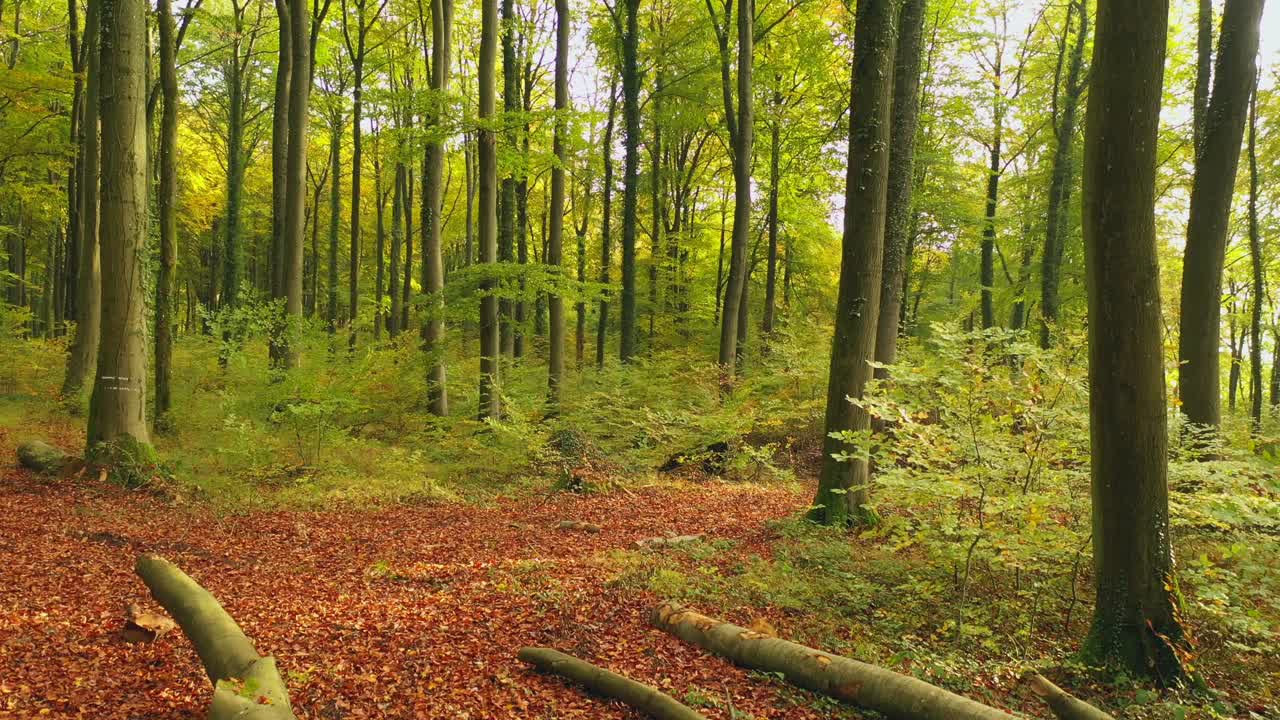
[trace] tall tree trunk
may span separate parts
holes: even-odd
[[[156,379],[155,398],[156,421],[160,426],[171,409],[172,399],[170,384],[173,336],[172,300],[174,292],[177,246],[175,203],[176,197],[176,167],[178,90],[176,72],[176,49],[175,26],[170,0],[158,0],[160,56],[159,72],[163,98],[159,149],[160,183],[157,201],[160,242],[160,260],[156,293],[155,316],[155,375]]]
[[[868,504],[870,474],[867,460],[841,457],[852,449],[840,437],[841,433],[867,431],[871,420],[867,410],[849,400],[861,398],[866,383],[871,379],[878,323],[889,164],[890,127],[896,57],[897,23],[902,0],[863,0],[858,3],[851,74],[852,87],[841,268],[827,396],[822,469],[811,518],[828,525],[871,524],[876,516]]]
[[[481,0],[481,30],[478,72],[479,95],[478,99],[479,139],[478,167],[479,201],[479,246],[480,262],[489,265],[486,269],[489,273],[482,282],[480,308],[480,350],[479,419],[498,419],[501,415],[501,397],[499,369],[499,313],[494,276],[498,259],[496,216],[497,174],[495,138],[491,123],[495,113],[495,75],[498,23],[497,0]]]
[[[1257,130],[1257,97],[1258,77],[1256,73],[1250,99],[1248,137],[1249,180],[1248,225],[1252,273],[1251,314],[1250,325],[1251,431],[1255,437],[1261,434],[1263,392],[1262,383],[1262,346],[1261,327],[1262,309],[1265,298],[1264,273],[1264,261],[1258,218],[1258,201],[1259,183],[1256,142]]]
[[[640,70],[638,64],[639,31],[638,24],[641,0],[624,0],[620,7],[625,9],[624,28],[618,28],[622,37],[623,53],[622,82],[623,88],[624,145],[622,272],[619,357],[624,362],[629,362],[636,350],[636,251],[638,216],[640,117]]]
[[[81,167],[82,175],[79,184],[80,220],[78,270],[79,281],[76,290],[76,333],[71,346],[62,392],[65,397],[79,396],[97,360],[101,331],[102,284],[101,280],[99,216],[100,184],[100,78],[101,0],[90,0],[87,5],[85,28],[86,77],[82,126]]]
[[[350,245],[348,293],[349,350],[356,348],[358,330],[359,278],[362,235],[361,218],[361,201],[363,146],[363,94],[364,68],[367,50],[367,35],[380,14],[385,2],[377,4],[373,18],[367,18],[367,0],[354,0],[357,11],[355,40],[351,35],[345,3],[342,21],[343,37],[352,66],[353,79],[352,98],[352,144],[350,208]]]
[[[779,194],[781,138],[780,128],[782,123],[783,97],[777,86],[782,77],[776,75],[773,99],[776,116],[770,123],[770,157],[768,211],[767,225],[768,241],[765,298],[761,325],[762,349],[767,352],[772,334],[774,330],[779,244],[778,236],[779,224]]]
[[[1194,158],[1197,163],[1204,144],[1212,77],[1213,53],[1213,0],[1198,0],[1197,27],[1197,50],[1196,73],[1193,95],[1193,150]]]
[[[412,217],[414,186],[414,174],[412,166],[405,166],[405,172],[403,200],[404,206],[403,212],[404,232],[404,265],[401,289],[401,307],[400,328],[404,331],[408,331],[410,327],[410,314],[412,289],[413,243]],[[405,126],[407,130],[412,128],[411,115]]]
[[[1093,552],[1096,594],[1094,616],[1083,654],[1104,663],[1116,662],[1131,673],[1171,682],[1183,673],[1176,649],[1184,637],[1169,579],[1173,571],[1168,512],[1166,408],[1158,261],[1155,232],[1155,176],[1169,0],[1099,0],[1086,127],[1083,175],[1083,226],[1089,318],[1089,358]]]
[[[1084,54],[1089,30],[1088,0],[1080,0],[1068,6],[1065,36],[1070,33],[1073,16],[1079,18],[1079,25],[1072,48],[1060,119],[1054,124],[1055,141],[1046,217],[1046,230],[1042,262],[1040,347],[1047,349],[1053,345],[1053,329],[1059,318],[1059,293],[1062,261],[1069,228],[1069,212],[1074,173],[1074,142],[1078,109],[1085,87],[1083,79]]]
[[[429,411],[438,416],[448,415],[448,402],[444,356],[444,272],[442,248],[442,208],[445,147],[442,139],[433,138],[426,150],[427,173],[424,179],[422,276],[423,288],[430,301],[423,324],[424,349],[430,361],[427,377]],[[450,59],[450,46],[452,26],[453,0],[431,0],[432,43],[431,84],[434,93],[441,96],[449,91]],[[432,109],[432,116],[438,124],[444,106],[441,100]]]
[[[142,465],[155,463],[146,417],[147,359],[144,267],[147,215],[147,184],[145,107],[145,15],[148,8],[143,0],[101,0],[102,25],[100,114],[102,135],[110,141],[103,144],[101,159],[101,257],[103,274],[113,279],[102,288],[102,332],[88,423],[86,456],[104,464]]]
[[[269,356],[272,366],[278,366],[285,360],[284,341],[286,329],[286,271],[288,175],[289,111],[291,99],[290,86],[292,71],[292,24],[287,0],[274,0],[279,25],[277,62],[272,112],[271,157],[272,187],[272,201],[270,263],[270,295],[272,300],[281,304],[269,342]]]
[[[751,165],[753,146],[754,106],[752,80],[754,31],[754,8],[750,2],[739,1],[737,11],[737,106],[735,122],[729,125],[734,175],[734,219],[729,256],[729,263],[721,329],[718,361],[727,386],[731,386],[739,353],[737,348],[742,310],[743,287],[747,281],[747,257],[751,202]],[[731,107],[731,93],[725,87],[726,118],[735,117]],[[723,48],[727,43],[722,39],[722,66],[725,53]],[[726,39],[730,33],[726,26],[722,35]]]
[[[521,109],[519,93],[519,67],[515,44],[515,26],[518,21],[515,14],[514,0],[502,0],[503,103],[504,115],[503,123],[505,140],[513,150],[518,146],[516,115]],[[511,171],[502,178],[499,210],[499,261],[511,264],[515,259],[516,205],[517,179]],[[499,303],[501,321],[500,332],[501,354],[507,357],[514,357],[515,330],[512,324],[514,305],[510,299],[501,299]]]
[[[650,238],[651,242],[651,259],[649,271],[649,282],[648,335],[651,346],[654,338],[656,317],[658,304],[660,275],[659,270],[662,260],[662,237],[663,225],[662,206],[663,202],[662,185],[662,114],[663,76],[660,66],[655,71],[655,86],[650,98],[653,112],[652,123],[651,172],[650,176],[651,216]]]
[[[76,149],[75,160],[67,176],[67,241],[62,255],[63,263],[62,283],[59,291],[63,301],[58,317],[59,321],[76,318],[76,295],[79,284],[79,255],[83,226],[80,219],[81,203],[81,179],[83,172],[83,145],[85,106],[84,96],[85,54],[82,49],[79,22],[79,0],[68,0],[68,42],[71,64],[74,73],[72,103],[70,118],[69,140]]]
[[[562,251],[565,184],[564,168],[568,162],[567,143],[567,115],[569,111],[568,58],[570,51],[570,20],[568,0],[556,0],[555,109],[553,148],[556,161],[552,168],[548,246],[545,261],[550,268],[554,278],[553,289],[548,298],[550,327],[549,368],[549,403],[558,413],[564,370],[565,323],[562,292],[558,289],[564,284]]]
[[[402,296],[400,289],[400,260],[403,237],[402,226],[402,213],[404,205],[404,192],[406,180],[406,171],[403,163],[396,162],[392,206],[391,241],[390,249],[389,276],[390,311],[388,319],[388,332],[393,339],[401,332]]]
[[[223,287],[222,298],[224,307],[233,308],[238,307],[240,285],[242,280],[243,254],[241,235],[241,221],[245,172],[244,163],[244,128],[246,120],[245,106],[244,73],[241,63],[243,22],[241,6],[235,5],[233,10],[235,17],[235,38],[231,44],[231,56],[227,62],[227,88],[229,100],[227,154],[227,190],[225,216],[225,248],[223,258]]]
[[[896,360],[903,295],[907,244],[911,229],[912,201],[915,172],[914,156],[919,107],[922,35],[927,0],[905,0],[900,11],[899,34],[895,63],[890,158],[880,305],[876,338],[875,360],[884,365],[892,365]],[[875,368],[875,377],[887,377],[887,368]]]
[[[326,322],[327,331],[331,337],[335,335],[339,319],[338,304],[339,292],[338,253],[339,221],[341,193],[341,137],[343,129],[340,114],[334,113],[338,116],[331,119],[330,138],[330,187],[329,208]]]
[[[997,106],[995,129],[988,149],[989,161],[986,189],[986,203],[981,244],[980,281],[980,303],[982,326],[985,330],[995,325],[993,295],[995,278],[994,269],[994,255],[999,185],[1001,174],[1002,134],[1002,110]],[[998,72],[995,80],[998,96],[1000,92],[1000,81]],[[996,104],[1000,105],[1001,99],[997,97]]]
[[[1237,336],[1237,309],[1234,297],[1230,305],[1228,323],[1229,331],[1228,346],[1230,359],[1228,381],[1228,408],[1233,414],[1236,408],[1236,402],[1241,376],[1241,366],[1243,347],[1243,333]]]
[[[306,191],[307,139],[309,112],[311,54],[310,33],[310,9],[306,0],[292,0],[289,14],[290,26],[291,69],[297,72],[289,84],[288,141],[286,173],[285,233],[283,279],[282,285],[286,299],[287,326],[284,330],[284,348],[282,354],[287,368],[296,368],[300,359],[296,345],[289,336],[302,315],[302,277],[304,246]]]
[[[596,343],[596,366],[603,369],[605,359],[610,303],[610,297],[613,291],[611,284],[612,242],[611,232],[614,164],[612,155],[617,105],[617,89],[618,79],[615,75],[611,83],[609,106],[602,147],[603,173],[601,230],[601,256],[600,283],[604,289],[600,299]]]
[[[1219,353],[1222,277],[1231,205],[1260,38],[1259,27],[1264,0],[1227,0],[1223,16],[1211,98],[1207,110],[1203,142],[1193,181],[1183,267],[1179,341],[1179,393],[1182,411],[1190,423],[1215,427],[1220,424]]]
[[[375,291],[374,304],[374,334],[375,342],[380,341],[382,330],[384,326],[384,313],[382,307],[385,285],[385,257],[386,253],[385,240],[385,208],[387,192],[383,189],[381,163],[375,146],[374,159],[375,187],[375,194],[377,209],[375,246],[376,262]]]

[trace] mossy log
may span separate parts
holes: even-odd
[[[703,715],[656,689],[550,648],[527,647],[520,650],[518,654],[519,659],[536,667],[540,670],[567,678],[584,686],[595,693],[621,701],[634,709],[659,720],[707,720]]]
[[[656,627],[744,667],[765,672],[780,673],[791,683],[901,720],[1012,720],[1012,715],[903,674],[811,648],[708,617],[669,602],[658,605],[651,613],[651,623]]]
[[[135,570],[150,590],[154,598],[174,619],[195,648],[210,680],[214,685],[214,692],[207,717],[212,720],[296,720],[290,704],[287,689],[276,667],[274,658],[260,656],[251,641],[212,595],[172,563],[156,555],[145,554],[136,559]]]
[[[62,450],[40,440],[29,440],[20,444],[17,449],[17,457],[21,466],[43,474],[57,474],[63,471],[75,458]]]
[[[1059,720],[1115,720],[1112,716],[1088,703],[1074,697],[1043,676],[1033,671],[1029,671],[1023,677],[1023,681],[1034,694],[1046,703]]]

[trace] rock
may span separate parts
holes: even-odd
[[[701,540],[704,536],[700,533],[698,534],[663,537],[655,537],[637,541],[635,544],[638,549],[658,549],[676,547],[693,543]]]
[[[40,440],[29,440],[20,444],[17,449],[19,464],[23,467],[45,474],[56,474],[62,472],[75,458],[62,450]]]

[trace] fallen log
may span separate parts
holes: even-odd
[[[907,720],[1012,720],[1012,715],[911,677],[886,669],[828,653],[714,619],[683,608],[678,604],[667,602],[659,605],[652,611],[650,620],[654,626],[744,667],[770,673],[781,673],[790,683],[896,718]]]
[[[194,647],[214,687],[214,691],[207,718],[211,720],[296,720],[290,704],[287,689],[277,669],[274,657],[259,656],[252,642],[211,594],[173,564],[154,554],[143,554],[136,560],[135,571],[147,586],[155,600],[172,616]]]
[[[1115,720],[1112,716],[1090,704],[1074,697],[1043,676],[1033,671],[1029,671],[1023,675],[1023,681],[1034,694],[1048,705],[1050,709],[1059,720]]]
[[[543,671],[564,677],[580,684],[597,694],[618,700],[639,711],[659,720],[707,720],[703,715],[656,689],[550,648],[527,647],[520,650],[518,654],[519,659]]]
[[[21,466],[43,474],[57,474],[63,471],[74,459],[71,455],[58,448],[40,440],[29,440],[20,444],[17,449],[18,460]]]

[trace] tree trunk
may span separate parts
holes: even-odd
[[[1250,325],[1251,430],[1254,437],[1261,435],[1263,389],[1262,384],[1262,347],[1261,328],[1262,308],[1265,296],[1264,277],[1264,259],[1258,220],[1258,202],[1259,182],[1256,145],[1257,125],[1257,89],[1258,81],[1256,73],[1250,99],[1248,138],[1249,180],[1248,225],[1252,274],[1252,309]]]
[[[326,327],[331,339],[336,333],[339,315],[338,307],[339,297],[338,253],[339,221],[341,193],[341,137],[343,129],[339,110],[331,120],[330,137],[330,187],[329,210],[328,246],[327,300],[326,305]]]
[[[86,75],[80,156],[82,173],[79,184],[79,233],[78,282],[75,295],[76,331],[70,350],[62,391],[65,398],[79,395],[96,363],[101,333],[102,290],[99,219],[100,204],[100,75],[101,1],[94,0],[87,4],[85,32]]]
[[[754,30],[754,6],[746,2],[739,2],[737,10],[737,113],[732,112],[732,94],[728,89],[725,64],[728,28],[724,28],[721,43],[722,77],[726,86],[723,90],[726,106],[726,118],[736,118],[728,127],[732,149],[731,155],[734,174],[734,220],[729,252],[729,260],[718,357],[724,384],[731,386],[738,355],[738,324],[742,319],[743,287],[747,281],[747,257],[751,202],[751,165],[753,148],[754,102],[752,83]]]
[[[636,251],[638,216],[640,117],[640,70],[638,64],[639,31],[638,24],[641,0],[624,0],[619,9],[625,13],[625,30],[619,27],[623,48],[622,84],[623,88],[624,142],[622,277],[619,358],[627,363],[635,353],[636,325]]]
[[[650,346],[653,344],[659,296],[660,274],[659,270],[662,263],[663,208],[662,179],[662,114],[663,76],[660,66],[655,68],[655,86],[650,98],[652,105],[652,145],[650,149],[651,163],[650,179],[651,213],[650,223],[651,257],[649,272],[649,283],[648,334]]]
[[[519,94],[519,68],[514,38],[515,26],[519,21],[516,17],[513,0],[502,0],[502,52],[503,102],[504,116],[502,122],[505,143],[513,150],[519,145],[516,115],[521,109]],[[499,217],[499,262],[510,263],[515,260],[516,206],[516,178],[511,172],[501,179],[501,196],[498,207]],[[514,304],[510,299],[499,299],[500,319],[500,336],[501,356],[514,357],[515,331],[513,326]]]
[[[147,182],[144,83],[146,59],[144,45],[146,4],[141,0],[101,0],[102,38],[111,40],[101,44],[101,89],[100,108],[102,136],[110,140],[102,145],[101,222],[101,271],[113,280],[102,287],[102,338],[98,350],[97,369],[90,405],[86,456],[103,464],[145,465],[154,463],[146,417],[147,355],[143,259],[147,228]]]
[[[1059,720],[1115,720],[1112,716],[1087,703],[1072,696],[1038,673],[1028,672],[1024,677],[1024,681],[1035,695],[1045,703]]]
[[[1001,110],[997,108],[996,125],[989,150],[989,163],[986,190],[986,203],[981,245],[980,282],[980,305],[983,330],[991,328],[995,325],[993,296],[995,277],[994,272],[994,254],[999,185],[1001,173],[1002,127]],[[996,78],[997,95],[999,92],[999,74]]]
[[[869,524],[876,518],[869,506],[869,467],[866,459],[840,458],[851,450],[838,433],[867,431],[871,424],[866,410],[848,400],[861,398],[866,383],[871,379],[878,323],[887,194],[891,108],[894,85],[897,25],[901,0],[863,0],[858,7],[851,74],[852,89],[841,267],[827,396],[822,469],[811,518],[828,525]]]
[[[910,718],[914,720],[1012,720],[1013,716],[912,677],[886,669],[808,647],[705,616],[668,602],[657,605],[649,619],[655,627],[744,667],[770,674],[782,674],[789,683],[895,718]],[[884,95],[887,104],[891,89],[885,86]]]
[[[423,289],[429,300],[422,335],[429,362],[427,377],[429,411],[436,416],[448,415],[448,402],[444,356],[444,272],[442,246],[442,202],[445,147],[442,140],[433,140],[427,145],[427,171],[424,178],[422,275]],[[452,27],[453,0],[431,0],[432,44],[431,85],[434,92],[442,95],[449,91],[450,59],[450,46]],[[444,104],[440,102],[433,107],[432,115],[438,123]]]
[[[601,258],[600,283],[604,289],[600,301],[596,343],[596,368],[603,368],[605,359],[610,303],[610,296],[613,291],[611,286],[612,238],[611,232],[614,164],[612,154],[612,148],[616,117],[618,79],[615,75],[611,82],[609,108],[601,151],[603,158],[602,214],[601,221]]]
[[[617,700],[634,709],[658,720],[705,720],[704,716],[654,688],[548,648],[525,647],[518,652],[519,659],[536,667],[540,670],[558,675],[583,685],[595,693]]]
[[[404,193],[406,178],[405,165],[397,161],[395,169],[392,204],[391,241],[390,247],[389,276],[390,311],[388,319],[388,333],[393,339],[401,332],[402,296],[400,285],[401,272],[400,268],[401,250],[403,240],[402,223],[402,213],[404,205]]]
[[[271,157],[272,187],[272,204],[270,262],[270,295],[272,300],[281,303],[269,343],[269,354],[272,366],[281,365],[285,359],[286,309],[283,305],[287,295],[286,282],[287,237],[286,226],[289,177],[288,173],[289,111],[291,99],[290,86],[292,63],[292,25],[287,0],[275,0],[279,28],[277,62],[272,112]]]
[[[374,334],[375,342],[380,341],[384,324],[382,302],[385,286],[385,257],[386,253],[385,240],[385,215],[386,193],[383,188],[381,164],[375,143],[374,161],[375,183],[375,193],[377,208],[375,248],[376,260],[375,292],[374,305]]]
[[[1054,124],[1055,141],[1046,217],[1046,230],[1042,262],[1040,347],[1047,349],[1053,345],[1053,329],[1059,318],[1059,293],[1062,262],[1066,239],[1069,235],[1069,212],[1074,173],[1074,142],[1078,109],[1085,87],[1083,79],[1084,55],[1089,28],[1089,16],[1087,0],[1081,0],[1068,6],[1065,36],[1070,33],[1073,15],[1080,20],[1071,53],[1065,92],[1062,101],[1061,119]]]
[[[486,269],[489,273],[482,282],[480,308],[480,346],[479,419],[497,419],[501,416],[499,361],[500,346],[499,335],[498,301],[494,293],[496,286],[493,273],[498,259],[496,216],[497,177],[495,135],[491,125],[495,112],[495,91],[494,82],[498,25],[497,0],[482,0],[480,49],[478,62],[479,88],[478,107],[479,131],[478,172],[479,246],[480,262],[489,265]]]
[[[568,161],[567,142],[567,116],[569,111],[568,62],[570,50],[570,20],[568,0],[556,0],[555,106],[553,152],[556,159],[552,169],[548,244],[545,262],[550,268],[553,280],[552,289],[548,297],[549,315],[549,402],[553,410],[558,412],[564,371],[565,321],[562,292],[558,289],[564,284],[562,251],[565,184],[565,167]]]
[[[1222,279],[1231,206],[1250,93],[1255,73],[1263,0],[1228,0],[1225,6],[1214,75],[1213,92],[1207,110],[1203,142],[1192,185],[1183,268],[1179,340],[1179,391],[1182,412],[1190,423],[1215,427],[1220,424],[1219,351]]]
[[[243,255],[241,233],[241,221],[245,172],[244,161],[244,132],[246,119],[245,104],[245,83],[242,63],[243,10],[239,4],[233,5],[234,31],[230,50],[232,55],[227,62],[227,91],[229,100],[227,154],[227,192],[225,214],[225,246],[223,258],[223,286],[222,299],[224,308],[236,308],[239,304],[239,292],[242,279]],[[224,341],[229,339],[226,335],[229,330],[224,332]]]
[[[288,138],[286,173],[286,204],[283,280],[282,285],[286,301],[287,326],[284,330],[282,354],[287,368],[297,368],[300,359],[296,346],[290,337],[302,315],[302,277],[304,246],[306,191],[307,139],[309,120],[310,71],[311,65],[310,23],[310,9],[306,0],[292,0],[289,14],[290,26],[291,69],[297,71],[289,85]]]
[[[1157,149],[1169,0],[1100,0],[1098,4],[1083,173],[1083,220],[1089,319],[1089,358],[1093,552],[1096,594],[1094,620],[1082,654],[1101,663],[1117,663],[1133,674],[1172,683],[1183,672],[1176,648],[1184,643],[1180,615],[1168,583],[1173,570],[1168,511],[1166,409],[1159,282],[1154,213]]]
[[[773,99],[776,116],[770,124],[770,157],[768,211],[767,225],[768,241],[765,295],[761,329],[763,351],[767,353],[771,337],[774,330],[779,243],[778,242],[780,164],[781,138],[780,127],[782,122],[783,100],[781,92],[775,88]],[[775,83],[780,82],[780,76],[775,76]]]
[[[1198,164],[1200,153],[1203,149],[1212,77],[1213,51],[1213,0],[1198,0],[1197,29],[1197,54],[1195,82],[1193,92],[1193,160]]]
[[[156,386],[155,407],[157,424],[161,425],[171,408],[171,390],[170,386],[173,338],[172,298],[173,298],[177,251],[175,202],[176,198],[176,167],[178,90],[176,74],[176,49],[175,26],[170,0],[158,0],[160,56],[159,72],[163,98],[159,154],[160,172],[160,184],[157,202],[160,243],[160,259],[156,293],[155,316],[155,366]]]
[[[211,720],[292,720],[294,716],[286,687],[273,658],[259,656],[252,642],[219,603],[215,597],[170,562],[156,555],[144,554],[137,559],[134,570],[147,586],[153,597],[174,619],[195,649],[215,690],[207,717]]]
[[[876,335],[875,359],[879,363],[890,366],[896,361],[897,343],[901,328],[900,323],[906,260],[906,247],[911,229],[912,200],[915,172],[914,158],[918,116],[922,37],[926,0],[905,0],[900,11],[899,36],[894,69],[893,114],[890,136],[890,152],[880,305]],[[887,368],[875,368],[874,377],[887,377]]]

